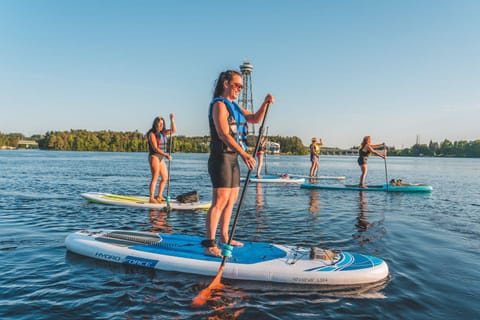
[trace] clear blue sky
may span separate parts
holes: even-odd
[[[174,1],[74,0],[0,0],[0,133],[20,132],[28,136],[53,131],[76,129],[147,132],[156,115],[176,114],[179,135],[208,135],[207,109],[218,73],[228,68],[238,68],[246,58],[254,67],[252,76],[254,105],[258,107],[267,91],[273,93],[277,99],[268,118],[269,134],[299,137],[308,145],[312,136],[322,137],[326,146],[350,147],[359,144],[364,135],[371,135],[374,143],[384,142],[399,147],[411,147],[419,136],[420,142],[480,139],[480,1],[474,0],[344,0],[271,0],[214,1],[180,0]]]

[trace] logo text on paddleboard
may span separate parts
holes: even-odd
[[[97,257],[104,260],[108,260],[112,261],[119,262],[121,261],[121,257],[119,256],[107,254],[100,252],[96,252],[95,255]]]
[[[154,268],[158,261],[159,260],[148,259],[132,256],[127,256],[124,261],[123,263],[131,265],[146,267],[150,268]]]

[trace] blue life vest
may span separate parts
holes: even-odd
[[[157,142],[158,145],[161,150],[162,145],[164,149],[165,152],[167,148],[166,138],[165,135],[161,132],[160,132],[156,134]]]
[[[215,127],[213,123],[212,112],[212,108],[215,102],[220,101],[224,102],[227,107],[229,114],[228,120],[229,126],[229,131],[230,135],[234,138],[236,142],[244,148],[244,150],[248,150],[247,140],[248,132],[248,128],[247,121],[241,109],[238,104],[222,97],[217,97],[212,100],[210,105],[209,112],[209,117],[211,136],[211,152],[218,151],[219,144],[223,145],[221,148],[223,152],[232,152],[232,150],[221,141],[219,141],[218,135],[216,131]]]

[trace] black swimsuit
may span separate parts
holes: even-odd
[[[149,131],[149,132],[147,135],[148,142],[149,156],[154,156],[158,158],[161,162],[163,160],[164,156],[157,152],[153,146],[153,145],[150,139],[150,135],[151,131]],[[163,134],[162,133],[158,134],[159,133],[154,133],[157,140],[158,147],[161,148],[162,142],[164,143],[165,138]],[[161,138],[160,136],[161,134]]]
[[[211,153],[208,162],[208,172],[209,172],[213,188],[235,188],[240,186],[240,168],[238,160],[238,154],[234,152],[227,152],[223,153]]]
[[[366,152],[362,149],[360,150],[359,151],[359,156],[357,160],[357,161],[360,166],[366,164],[368,159],[368,158],[371,154],[370,152]]]

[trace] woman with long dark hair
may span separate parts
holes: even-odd
[[[168,178],[168,173],[164,158],[165,158],[171,161],[172,157],[166,150],[168,136],[176,132],[176,127],[173,112],[170,116],[171,129],[166,129],[164,117],[159,116],[154,119],[151,129],[147,132],[147,136],[149,153],[148,158],[152,176],[149,188],[149,201],[152,203],[159,203],[165,201],[163,194]],[[155,191],[159,175],[161,178],[157,197],[155,197]]]
[[[240,156],[249,169],[253,169],[256,163],[255,158],[247,152],[246,140],[248,132],[247,123],[259,123],[264,117],[268,104],[274,103],[274,98],[270,93],[266,96],[260,108],[254,114],[234,102],[238,97],[243,87],[242,76],[238,71],[228,70],[219,74],[216,82],[213,97],[209,110],[209,122],[211,139],[210,144],[210,156],[208,162],[208,169],[212,184],[212,205],[207,214],[206,225],[206,239],[202,241],[206,255],[221,257],[221,251],[216,244],[216,234],[218,225],[220,222],[220,243],[227,243],[229,227],[233,208],[237,200],[240,186],[240,169],[237,156]],[[235,246],[243,246],[241,242],[232,239],[230,245]]]

